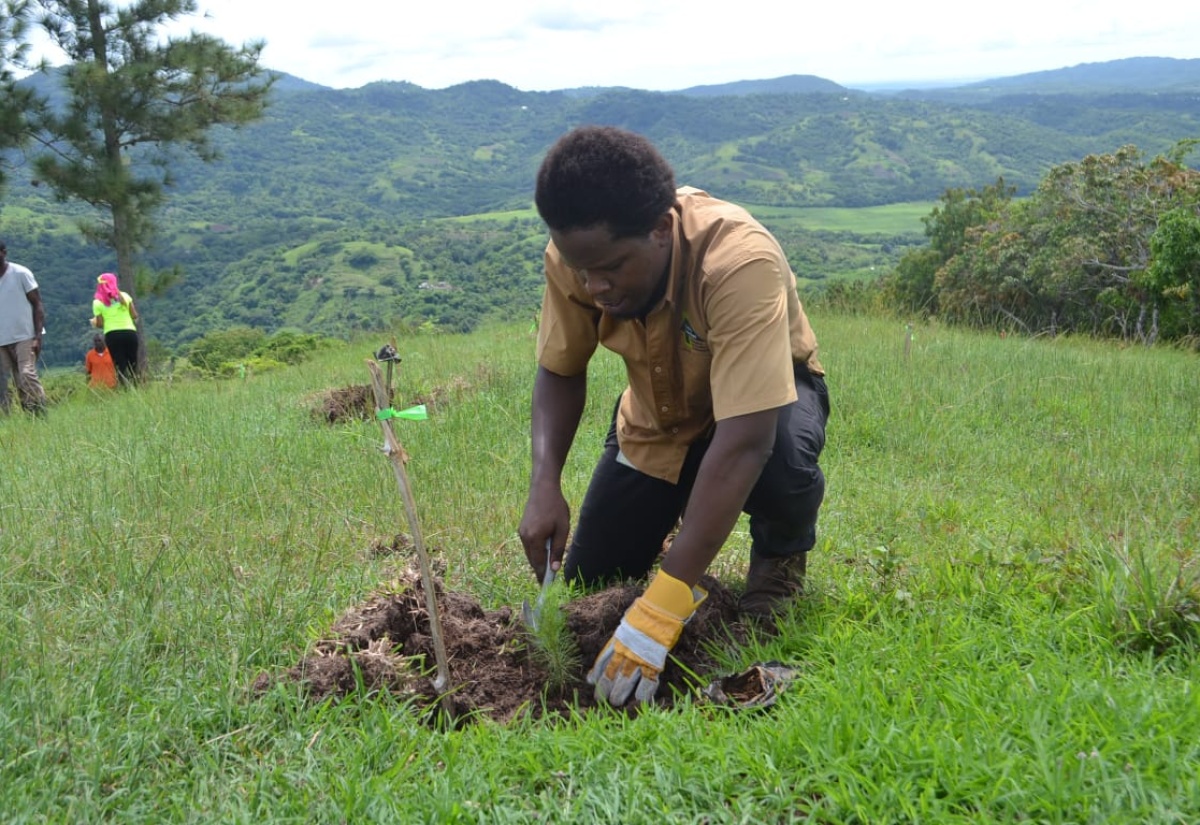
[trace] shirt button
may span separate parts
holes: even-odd
[[[679,428],[674,426],[671,430],[672,434],[678,434],[679,430]]]
[[[661,374],[662,370],[661,366],[655,366],[653,371],[657,374]]]
[[[664,405],[660,409],[661,412],[665,413],[669,411],[669,407]]]

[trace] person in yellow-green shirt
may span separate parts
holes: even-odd
[[[565,578],[590,585],[646,576],[660,563],[643,594],[635,601],[587,674],[599,700],[615,705],[654,699],[667,655],[706,594],[697,584],[745,511],[750,517],[751,550],[745,588],[738,605],[745,616],[768,621],[801,592],[826,484],[819,463],[830,406],[815,336],[798,298],[794,275],[777,240],[744,209],[691,187],[677,189],[672,168],[652,144],[640,135],[613,127],[587,126],[566,133],[549,151],[538,172],[534,202],[549,231],[531,415],[532,469],[528,496],[518,532],[535,575],[561,565]],[[585,407],[588,363],[599,344],[623,356],[629,383],[615,405],[612,422],[573,532],[560,478]],[[664,555],[663,542],[682,515],[681,527]]]
[[[104,273],[97,278],[98,283],[93,302],[93,326],[104,331],[105,340],[118,374],[123,383],[135,382],[137,375],[138,338],[136,329],[137,311],[131,296],[119,289],[116,274]]]

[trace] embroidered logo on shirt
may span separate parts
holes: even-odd
[[[681,330],[683,337],[683,343],[686,349],[704,352],[708,351],[708,347],[707,343],[693,328],[685,314],[682,319]]]

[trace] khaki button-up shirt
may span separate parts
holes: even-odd
[[[538,364],[557,375],[571,376],[583,373],[598,343],[624,357],[629,383],[621,398],[617,415],[618,444],[627,462],[644,473],[676,484],[690,443],[710,434],[718,420],[785,406],[795,400],[794,370],[801,366],[820,376],[825,374],[817,359],[817,342],[797,296],[795,277],[777,240],[744,210],[691,187],[680,188],[675,206],[674,237],[666,291],[661,301],[642,319],[615,319],[600,312],[575,271],[565,264],[552,242],[545,253],[546,280],[537,347]]]

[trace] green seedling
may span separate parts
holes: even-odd
[[[577,679],[582,663],[577,643],[567,623],[567,614],[563,607],[572,597],[571,587],[565,583],[555,583],[542,590],[543,597],[536,625],[527,625],[531,643],[530,653],[533,660],[546,671],[546,690],[551,692],[565,688]]]

